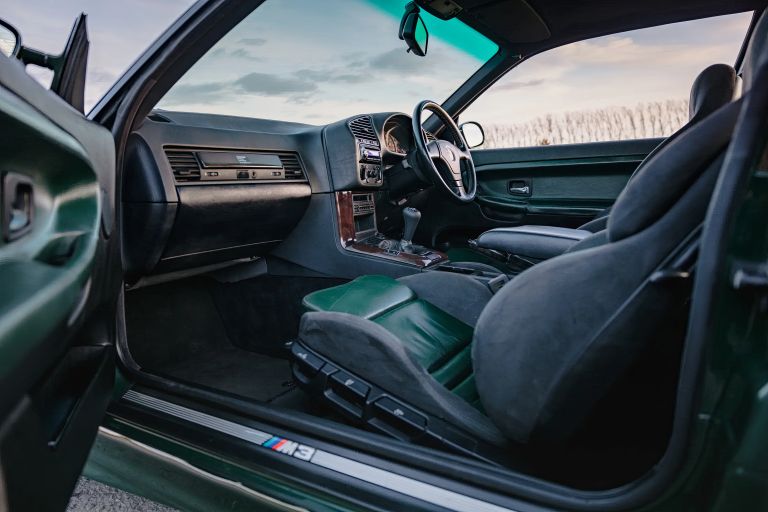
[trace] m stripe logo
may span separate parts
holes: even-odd
[[[261,445],[265,447],[277,452],[286,454],[302,460],[309,461],[315,453],[315,449],[308,446],[299,444],[299,443],[282,438],[274,436]]]

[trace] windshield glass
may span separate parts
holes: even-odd
[[[407,0],[268,0],[231,31],[188,71],[158,104],[159,109],[233,115],[322,124],[363,112],[388,111],[410,112],[418,100],[429,99],[442,102],[499,50],[495,44],[458,20],[443,21],[421,11],[430,36],[427,57],[419,57],[406,52],[406,44],[398,38],[398,28]]]

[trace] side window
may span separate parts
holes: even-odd
[[[715,63],[734,64],[751,19],[751,13],[741,13],[644,29],[572,43],[537,55],[515,67],[471,104],[461,115],[461,121],[476,121],[484,127],[485,141],[481,148],[508,148],[664,137],[679,129],[688,120],[688,98],[693,81],[704,68]]]

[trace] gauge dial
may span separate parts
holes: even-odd
[[[407,147],[402,147],[406,145],[402,143],[396,132],[401,130],[396,127],[387,132],[385,136],[385,143],[388,150],[393,153],[400,154],[407,154]]]
[[[388,151],[394,154],[401,155],[406,155],[410,149],[411,136],[408,124],[399,123],[399,118],[389,126],[385,127],[385,135],[384,137],[385,145]]]

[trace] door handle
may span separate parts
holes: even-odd
[[[32,180],[25,176],[14,173],[3,173],[2,178],[2,230],[5,241],[10,242],[21,237],[31,230],[34,217],[34,189]]]
[[[524,180],[513,180],[508,183],[508,192],[513,195],[525,196],[527,197],[531,195],[531,187],[530,183]]]

